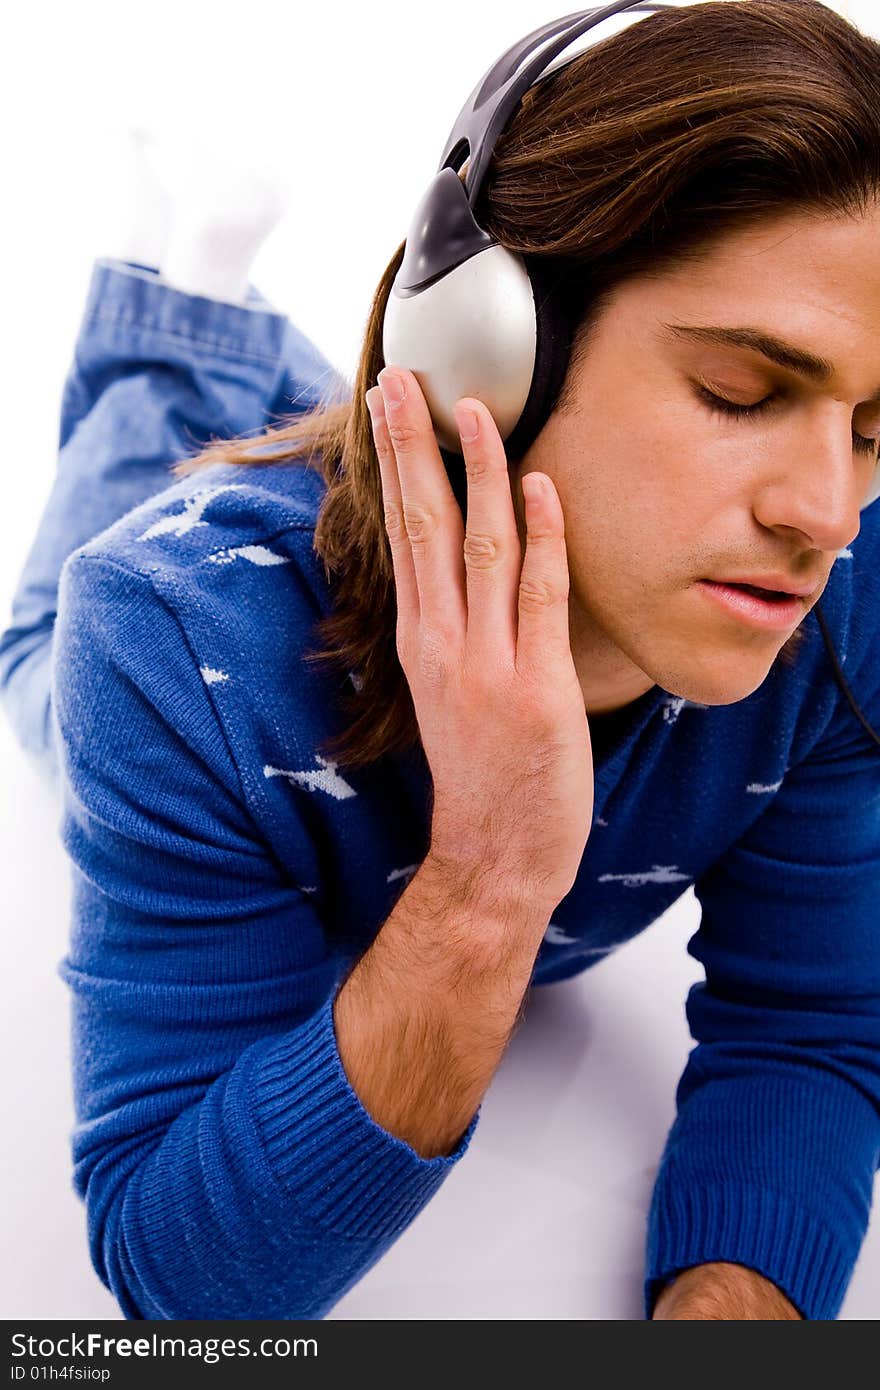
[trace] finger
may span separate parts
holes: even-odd
[[[376,385],[365,394],[371,418],[374,444],[378,458],[382,485],[385,525],[392,557],[397,604],[398,622],[414,628],[420,617],[419,595],[411,549],[404,524],[402,496],[392,444],[385,419],[382,392]]]
[[[526,531],[526,548],[519,583],[516,665],[519,672],[533,676],[546,671],[548,662],[571,659],[568,604],[569,574],[564,534],[564,521],[561,503],[552,481],[544,474],[527,474],[531,485],[538,480],[542,488],[537,496],[527,496],[529,488],[524,488]]]
[[[507,455],[491,413],[479,398],[465,397],[456,403],[455,414],[461,424],[463,411],[471,411],[476,418],[478,431],[475,439],[462,441],[467,477],[467,521],[464,545],[467,597],[467,637],[469,648],[487,662],[512,663],[515,657],[517,624],[517,588],[523,558],[513,505]]]
[[[385,417],[397,468],[403,515],[417,583],[421,625],[463,643],[466,630],[466,591],[463,556],[464,522],[438,447],[431,416],[415,375],[406,368],[395,367],[392,374],[404,382],[405,398],[396,404],[383,389]],[[386,367],[379,377],[380,385],[387,385]]]

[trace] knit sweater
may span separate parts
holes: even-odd
[[[331,1004],[345,974],[382,926],[428,849],[430,773],[421,748],[350,773],[316,751],[346,725],[337,697],[347,677],[304,661],[332,597],[312,536],[324,485],[316,470],[292,462],[252,467],[217,464],[150,497],[70,555],[62,569],[52,671],[53,721],[64,781],[61,835],[72,862],[73,934],[59,971],[73,993],[75,1185],[87,1208],[91,1261],[128,1319],[323,1318],[416,1217],[475,1139],[479,1109],[451,1154],[427,1159],[372,1119],[347,1079],[335,1037]],[[647,1223],[644,1298],[648,1317],[662,1281],[684,1267],[721,1259],[752,1267],[776,1283],[808,1319],[836,1317],[867,1228],[880,1143],[880,757],[834,681],[814,613],[793,666],[777,661],[757,691],[732,705],[703,706],[654,687],[612,722],[595,755],[594,821],[573,890],[555,908],[533,966],[536,987],[575,975],[646,928],[692,885],[703,915],[687,949],[706,970],[685,1005],[694,1044],[676,1094],[676,1116],[661,1158]],[[864,512],[859,537],[837,557],[821,604],[847,677],[870,722],[880,725],[880,506]]]

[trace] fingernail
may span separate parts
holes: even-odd
[[[465,442],[472,442],[478,435],[478,420],[474,411],[465,407],[459,407],[454,413],[458,424],[460,437]]]
[[[374,386],[367,391],[365,395],[365,399],[372,423],[375,425],[382,417],[382,407],[380,403],[382,399],[382,394],[381,390],[378,386]]]
[[[405,396],[405,384],[403,379],[399,374],[391,372],[388,368],[383,368],[377,379],[381,388],[385,403],[396,404],[402,402]]]

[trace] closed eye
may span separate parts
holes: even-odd
[[[751,405],[741,405],[731,402],[702,386],[697,386],[696,391],[700,398],[709,405],[710,410],[727,418],[747,419],[762,413],[776,400],[776,395],[771,395]],[[853,443],[856,451],[873,456],[879,440],[863,436],[853,431]]]

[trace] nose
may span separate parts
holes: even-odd
[[[846,547],[858,536],[861,522],[860,513],[874,478],[876,459],[853,448],[851,415],[847,414],[844,430],[839,419],[822,427],[799,433],[782,456],[777,453],[754,507],[756,518],[767,528],[786,528],[800,532],[810,546],[834,553]]]

